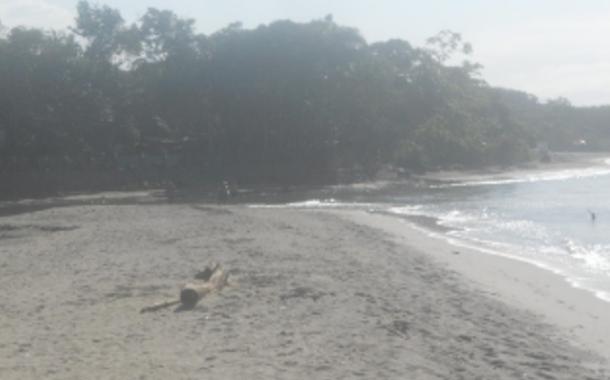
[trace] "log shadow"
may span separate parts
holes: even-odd
[[[181,304],[179,306],[174,309],[174,313],[179,313],[187,311],[190,311],[194,309],[196,307],[194,306],[189,306]]]
[[[174,313],[180,313],[190,311],[192,311],[196,309],[200,309],[203,311],[207,311],[206,307],[202,305],[188,305],[180,304],[174,309]]]

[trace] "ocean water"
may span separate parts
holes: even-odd
[[[589,290],[601,299],[610,302],[610,160],[598,160],[583,168],[538,172],[513,173],[509,176],[489,176],[467,181],[425,183],[415,187],[408,184],[385,184],[327,189],[317,197],[302,201],[264,207],[325,208],[354,208],[383,213],[412,223],[435,237],[445,239],[455,245],[478,249],[485,254],[501,255],[533,264],[561,275],[574,286]],[[595,213],[595,220],[590,216]]]

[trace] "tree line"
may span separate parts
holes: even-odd
[[[331,16],[305,23],[278,21],[249,30],[237,22],[208,36],[196,32],[193,20],[182,18],[170,11],[151,8],[136,22],[127,24],[118,10],[80,1],[74,27],[62,32],[19,27],[0,31],[0,194],[32,187],[59,190],[155,185],[170,181],[179,186],[228,179],[244,183],[287,184],[319,183],[372,178],[380,168],[390,165],[408,172],[441,168],[515,164],[532,159],[533,148],[542,144],[554,149],[571,149],[576,141],[591,141],[589,148],[604,149],[610,147],[609,107],[576,108],[563,98],[543,103],[527,93],[490,87],[479,77],[480,66],[467,60],[472,48],[456,33],[444,31],[429,39],[425,47],[415,47],[403,40],[368,43],[356,29],[336,24]]]

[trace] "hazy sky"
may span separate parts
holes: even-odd
[[[370,42],[392,38],[405,39],[415,45],[422,45],[425,39],[443,29],[449,29],[462,33],[463,37],[474,45],[474,59],[485,66],[483,76],[490,84],[524,90],[544,99],[563,96],[580,105],[610,104],[610,1],[603,0],[430,0],[240,0],[101,0],[97,2],[118,8],[129,22],[144,14],[147,7],[171,9],[181,16],[197,19],[198,31],[208,34],[234,21],[241,21],[249,28],[278,19],[306,21],[333,13],[336,23],[357,27]],[[76,0],[0,0],[0,21],[7,26],[22,25],[53,28],[63,28],[73,22]]]

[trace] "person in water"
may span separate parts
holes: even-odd
[[[595,212],[594,212],[590,210],[586,210],[589,212],[591,221],[593,224],[596,220],[596,216]]]

